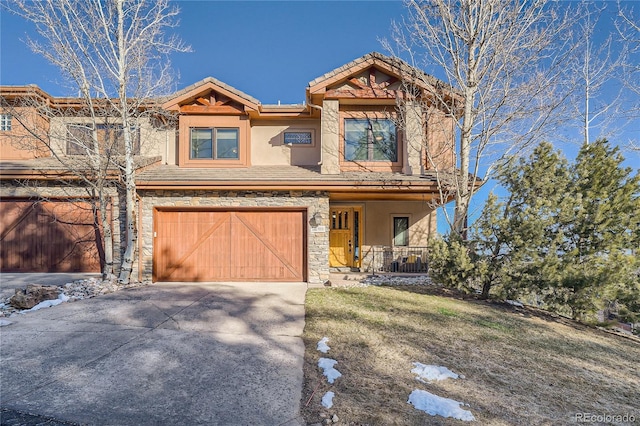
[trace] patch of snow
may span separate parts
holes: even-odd
[[[330,340],[326,337],[323,337],[317,344],[317,350],[321,352],[326,354],[330,349],[330,348],[327,344],[328,340]]]
[[[333,391],[329,391],[325,393],[325,394],[322,398],[322,403],[323,407],[327,408],[331,408],[333,405],[333,399],[335,395]]]
[[[334,365],[337,364],[337,361],[332,359],[326,358],[321,357],[318,362],[318,367],[323,369],[323,374],[326,376],[329,383],[334,383],[335,379],[341,377],[342,375],[338,370],[334,368]]]
[[[512,300],[506,300],[506,304],[507,303],[513,306],[519,307],[523,307],[523,304],[521,302]]]
[[[57,299],[51,300],[46,300],[42,302],[39,303],[30,309],[23,312],[37,311],[35,310],[37,310],[54,306],[61,304],[61,303],[69,301],[70,298],[63,293],[60,293],[60,294]]]
[[[416,379],[422,382],[429,381],[437,381],[444,380],[450,378],[454,379],[458,379],[459,375],[453,372],[447,368],[442,366],[431,365],[427,365],[417,362],[412,362],[415,368],[411,370],[411,373],[417,374]]]
[[[12,324],[12,322],[4,319],[0,319],[0,327],[6,326]]]
[[[381,275],[376,275],[372,276],[369,276],[362,280],[360,284],[367,285],[387,285],[391,286],[402,285],[431,285],[433,284],[429,276],[425,275],[405,276]]]
[[[415,408],[424,411],[432,416],[439,415],[443,417],[450,417],[465,421],[474,421],[475,419],[471,412],[460,407],[463,403],[450,399],[441,397],[422,390],[415,390],[409,395],[408,403],[412,404]]]

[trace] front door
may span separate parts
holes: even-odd
[[[362,211],[361,207],[340,206],[330,208],[330,267],[342,267],[359,268],[361,260],[361,237]]]

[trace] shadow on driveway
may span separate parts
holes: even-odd
[[[149,286],[127,290],[11,317],[12,324],[1,328],[2,340],[0,347],[2,386],[0,406],[7,409],[54,418],[64,422],[107,425],[184,424],[233,425],[303,425],[299,412],[302,384],[304,309],[305,283],[157,283]]]

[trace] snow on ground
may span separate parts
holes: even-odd
[[[70,300],[70,298],[63,293],[60,293],[57,299],[43,301],[34,306],[30,309],[23,311],[19,312],[21,313],[33,311],[58,305],[64,302],[66,302]]]
[[[333,391],[329,391],[325,393],[325,394],[322,398],[322,403],[323,407],[327,408],[331,408],[333,405],[333,399],[335,395]]]
[[[337,364],[337,361],[332,359],[326,358],[321,357],[318,362],[318,367],[323,369],[323,373],[327,378],[328,382],[332,384],[338,378],[342,376],[342,375],[338,370],[334,368],[334,365]]]
[[[330,349],[330,348],[327,344],[328,340],[330,340],[326,337],[323,337],[317,344],[317,350],[321,352],[326,354]]]
[[[65,301],[71,302],[114,292],[126,288],[135,287],[145,285],[144,283],[132,282],[126,285],[118,284],[115,276],[111,276],[109,279],[104,281],[99,278],[90,278],[67,283],[58,287],[58,291],[69,297]],[[35,310],[36,307],[26,310],[21,310],[9,304],[11,296],[4,299],[0,299],[0,318],[14,315],[17,313],[24,313]],[[54,306],[62,302],[54,302],[54,304],[46,307]]]
[[[442,366],[431,365],[427,365],[417,362],[412,362],[415,368],[411,370],[411,373],[417,374],[416,379],[421,382],[425,383],[425,381],[437,381],[444,380],[448,378],[456,379],[460,376],[447,368]]]
[[[450,417],[465,421],[475,421],[473,414],[469,411],[461,408],[462,403],[451,399],[445,398],[435,395],[423,390],[415,390],[409,395],[408,403],[412,404],[415,408],[424,411],[432,416],[439,415],[443,417]]]
[[[383,275],[373,275],[365,278],[366,279],[361,280],[361,284],[366,285],[387,285],[391,286],[402,285],[432,285],[430,278],[426,275],[403,276]]]

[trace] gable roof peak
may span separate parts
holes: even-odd
[[[307,90],[315,91],[322,87],[331,84],[360,70],[373,66],[377,66],[384,70],[396,75],[397,78],[410,81],[420,86],[434,88],[441,90],[446,90],[455,96],[459,95],[458,91],[447,83],[433,76],[426,73],[420,69],[397,57],[393,56],[388,56],[378,52],[372,51],[317,78],[308,83]]]
[[[177,100],[192,92],[193,92],[208,85],[213,85],[228,92],[245,101],[244,103],[256,105],[262,104],[259,100],[213,77],[209,76],[176,92],[165,99],[165,105],[173,100]]]
[[[351,70],[364,62],[381,61],[393,68],[398,67],[403,61],[382,54],[378,52],[373,51],[351,61],[310,81],[308,85],[310,87],[329,79],[341,73]]]

